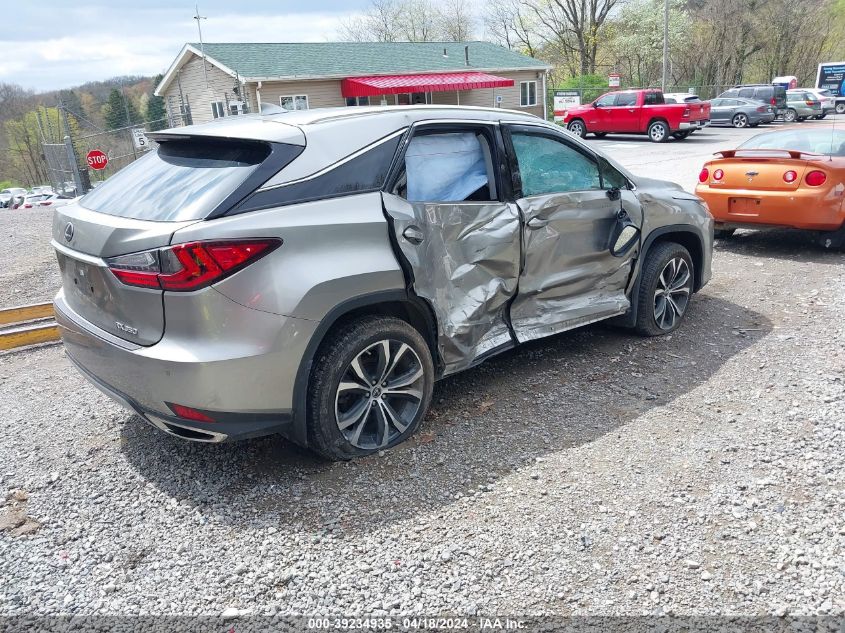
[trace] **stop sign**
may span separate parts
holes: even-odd
[[[102,170],[108,165],[108,158],[105,153],[98,149],[95,149],[88,152],[86,159],[89,167],[95,170]]]

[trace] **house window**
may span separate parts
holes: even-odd
[[[366,106],[370,105],[369,98],[368,96],[364,96],[360,97],[346,97],[346,106]]]
[[[247,104],[242,101],[232,101],[228,103],[229,107],[229,114],[231,115],[248,114],[248,108]]]
[[[280,97],[280,104],[284,109],[293,111],[294,110],[305,110],[309,109],[308,99],[308,95],[287,95]]]
[[[431,92],[415,92],[413,93],[401,93],[396,95],[396,105],[405,105],[428,104],[432,103]]]
[[[211,102],[213,118],[220,118],[225,116],[225,109],[223,101]]]
[[[524,107],[537,106],[537,81],[526,81],[524,82],[520,82],[520,106]]]

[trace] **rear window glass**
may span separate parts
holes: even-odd
[[[663,93],[651,92],[645,93],[644,102],[645,105],[657,105],[661,104],[666,103]],[[674,103],[677,101],[673,99],[668,103]]]
[[[825,129],[827,130],[795,131],[779,131],[766,133],[755,136],[738,147],[743,150],[772,149],[797,150],[812,153],[839,156],[845,156],[845,131]]]
[[[106,214],[134,219],[160,221],[180,221],[204,218],[253,173],[270,152],[269,146],[263,143],[220,141],[173,140],[161,143],[158,148],[123,169],[81,199],[80,204],[85,207]]]

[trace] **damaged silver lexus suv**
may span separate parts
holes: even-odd
[[[635,177],[560,128],[529,115],[497,109],[405,105],[400,107],[328,109],[236,117],[152,134],[159,146],[74,204],[56,210],[52,237],[64,283],[54,306],[68,355],[92,384],[161,430],[188,440],[217,442],[278,432],[330,459],[346,459],[395,446],[416,431],[429,406],[434,381],[525,342],[608,318],[650,336],[672,332],[681,324],[692,297],[711,277],[712,219],[702,201],[671,183]]]

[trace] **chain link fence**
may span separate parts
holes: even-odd
[[[110,130],[81,133],[65,136],[63,143],[42,143],[43,154],[51,184],[56,192],[68,195],[81,195],[93,188],[121,169],[157,146],[156,142],[149,137],[148,133],[165,128],[186,124],[184,116],[179,115]]]

